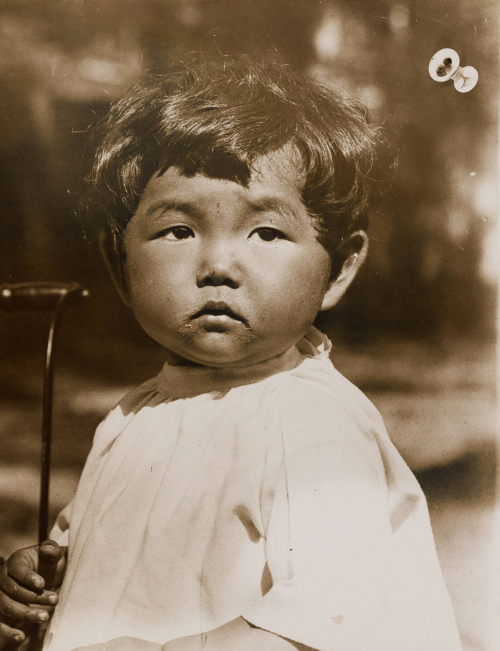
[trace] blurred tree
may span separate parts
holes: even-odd
[[[386,333],[415,337],[495,334],[494,287],[483,275],[484,239],[491,235],[495,217],[496,173],[495,158],[498,96],[497,31],[495,3],[488,0],[460,3],[455,0],[422,1],[386,0],[343,2],[339,0],[324,4],[324,13],[316,38],[319,59],[312,72],[327,82],[341,85],[368,103],[379,120],[395,132],[399,146],[399,166],[389,198],[373,211],[371,261],[354,290],[357,295],[341,306],[338,319],[346,324],[345,335],[354,338]],[[427,70],[431,56],[442,47],[453,47],[461,55],[461,65],[473,65],[480,71],[479,85],[469,94],[457,94],[451,82],[441,85],[431,79]]]
[[[90,285],[100,300],[95,313],[88,312],[88,325],[99,321],[98,339],[114,328],[117,317],[138,335],[132,321],[115,302],[116,310],[107,310],[111,292],[94,243],[82,248],[73,212],[82,189],[85,171],[84,152],[89,126],[105,113],[110,102],[148,71],[160,72],[192,51],[202,51],[208,57],[232,53],[265,54],[270,52],[325,81],[342,87],[367,102],[376,117],[398,135],[400,166],[388,199],[373,208],[371,258],[349,297],[324,324],[353,340],[387,334],[410,337],[439,337],[453,332],[473,336],[493,329],[492,291],[482,274],[483,242],[495,214],[489,195],[493,192],[498,86],[496,8],[493,0],[295,0],[59,0],[34,2],[4,0],[0,9],[0,75],[2,114],[0,125],[0,184],[4,198],[0,214],[0,280],[61,279],[77,278]],[[427,69],[431,56],[444,46],[457,49],[464,65],[473,64],[481,74],[478,86],[470,94],[457,94],[451,82],[441,85],[430,79]]]

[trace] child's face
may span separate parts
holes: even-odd
[[[241,366],[261,361],[282,353],[299,341],[312,324],[323,303],[328,286],[331,265],[329,255],[317,239],[317,234],[301,200],[299,175],[296,168],[283,153],[278,152],[261,159],[247,188],[231,181],[215,179],[200,175],[185,177],[174,167],[150,181],[125,232],[125,272],[126,288],[122,288],[122,295],[147,333],[179,358],[210,366]]]

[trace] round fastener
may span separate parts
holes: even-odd
[[[462,93],[468,92],[474,88],[478,80],[478,73],[476,69],[470,66],[460,67],[460,58],[457,52],[450,48],[443,48],[436,53],[431,59],[429,66],[429,73],[432,79],[441,83],[452,79],[456,90]]]

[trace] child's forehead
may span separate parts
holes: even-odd
[[[193,200],[198,194],[202,196],[210,189],[219,188],[225,191],[232,191],[243,197],[262,194],[279,194],[300,199],[305,180],[305,176],[302,161],[294,146],[288,145],[280,149],[258,157],[252,163],[250,169],[250,179],[248,184],[244,185],[239,182],[207,175],[202,172],[191,175],[184,174],[181,168],[176,166],[171,167],[161,174],[155,174],[147,185],[140,203],[153,199],[153,195],[164,193],[181,194],[185,192],[192,193]],[[214,180],[218,183],[209,183]]]
[[[222,178],[216,178],[200,173],[186,175],[179,166],[170,166],[164,173],[154,175],[146,186],[132,220],[137,225],[141,224],[145,227],[167,220],[174,214],[183,213],[197,220],[211,220],[216,216],[217,223],[221,222],[221,212],[226,220],[232,214],[233,225],[245,221],[251,213],[254,215],[271,212],[281,216],[287,223],[301,229],[310,226],[308,213],[302,198],[303,175],[302,170],[297,164],[292,151],[281,150],[257,158],[252,166],[250,181],[246,184]]]

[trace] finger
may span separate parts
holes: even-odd
[[[4,593],[0,593],[0,612],[14,620],[20,622],[43,623],[48,621],[50,617],[49,612],[45,609],[27,606],[14,601],[8,597]]]
[[[58,595],[53,592],[44,590],[41,595],[25,588],[8,576],[3,578],[2,587],[2,591],[9,597],[15,601],[25,604],[34,604],[46,606],[55,606],[58,602]]]
[[[36,573],[35,570],[37,563],[37,549],[34,547],[20,550],[11,555],[6,564],[8,573],[10,577],[14,578],[17,582],[39,594],[43,591],[44,583],[43,578]]]
[[[0,640],[5,640],[6,642],[19,643],[25,639],[25,635],[22,630],[11,627],[5,623],[0,622]]]

